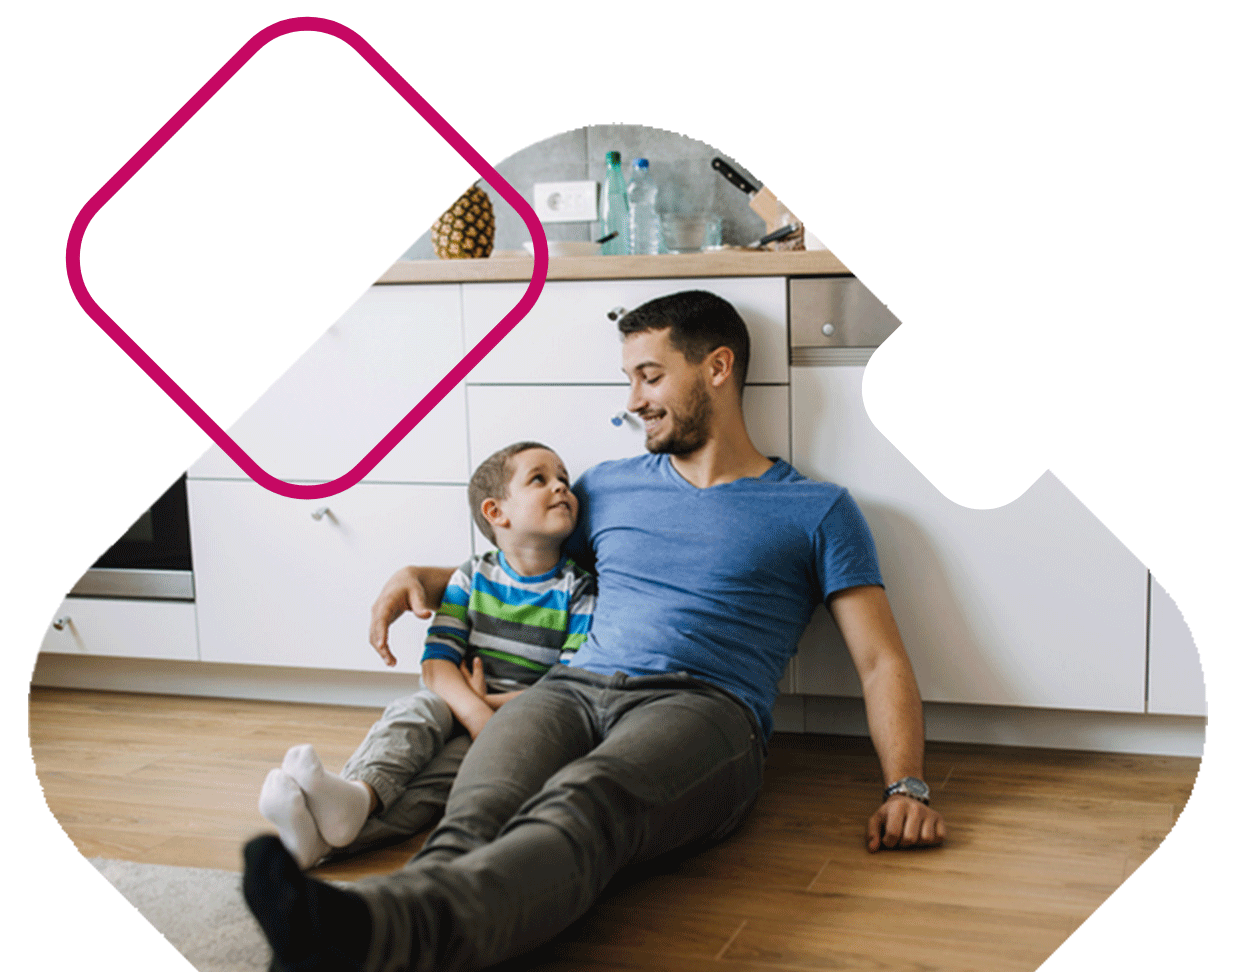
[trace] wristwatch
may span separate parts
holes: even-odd
[[[884,790],[883,796],[884,802],[892,796],[899,794],[905,795],[926,805],[929,805],[929,788],[925,782],[909,775],[893,783]]]

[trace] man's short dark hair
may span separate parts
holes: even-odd
[[[620,318],[618,326],[623,336],[650,330],[669,329],[669,342],[692,364],[697,364],[718,347],[728,347],[734,355],[733,371],[738,391],[743,389],[748,369],[750,350],[748,330],[742,318],[732,305],[722,298],[707,291],[696,290],[676,293],[646,302]]]
[[[490,542],[497,544],[494,530],[483,514],[482,507],[485,500],[490,498],[498,500],[506,499],[512,475],[511,460],[519,453],[532,449],[542,449],[553,451],[541,443],[532,441],[521,441],[505,447],[492,454],[477,467],[468,483],[468,500],[474,521],[481,532]]]

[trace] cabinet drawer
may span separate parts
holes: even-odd
[[[529,383],[552,382],[600,383],[625,381],[620,368],[620,335],[608,313],[617,307],[629,310],[655,297],[691,289],[709,290],[731,302],[748,325],[751,342],[750,382],[785,383],[788,375],[785,278],[701,279],[549,282],[531,312],[470,374],[468,381]],[[463,284],[463,315],[466,346],[472,347],[514,306],[525,290],[524,283]]]
[[[898,319],[855,277],[828,277],[824,278],[796,278],[789,281],[790,321],[790,340],[794,361],[805,351],[816,348],[878,347],[899,325]]]
[[[459,284],[373,287],[364,294],[228,431],[253,459],[276,478],[297,481],[328,481],[346,473],[459,361],[463,351]],[[465,482],[465,413],[461,389],[454,390],[366,477],[371,480],[407,482]],[[216,445],[189,469],[190,476],[200,478],[248,478]]]
[[[189,480],[201,658],[210,661],[378,671],[388,670],[367,642],[370,608],[384,583],[395,570],[407,564],[450,566],[462,562],[471,552],[465,487],[361,484],[326,500],[300,501],[278,496],[250,482],[219,480]],[[416,671],[428,623],[406,613],[391,629],[390,645],[399,661],[397,672]]]
[[[627,386],[472,386],[467,389],[471,426],[472,468],[497,450],[518,440],[541,441],[558,452],[573,478],[599,462],[643,454],[645,438],[640,421],[624,412],[629,393]],[[788,386],[746,386],[745,407],[748,428],[755,445],[766,454],[788,458]]]
[[[188,602],[79,598],[70,597],[63,601],[42,643],[41,651],[51,653],[181,660],[198,660],[198,651],[195,606]]]
[[[598,462],[638,455],[644,452],[644,438],[641,423],[626,416],[624,409],[628,396],[627,386],[470,386],[467,390],[468,409],[471,416],[471,457],[472,469],[495,451],[516,441],[529,440],[542,442],[560,455],[573,479]]]

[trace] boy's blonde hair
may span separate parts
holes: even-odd
[[[542,443],[531,441],[520,441],[499,450],[483,461],[475,470],[468,485],[468,500],[474,521],[483,535],[493,544],[497,543],[493,528],[482,513],[482,505],[486,499],[502,500],[507,497],[509,484],[512,478],[511,459],[519,453],[532,449],[542,449],[556,453]]]

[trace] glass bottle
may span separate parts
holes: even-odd
[[[601,252],[605,255],[629,255],[629,206],[625,183],[621,168],[620,153],[612,150],[606,154],[607,173],[601,189],[599,208],[601,238],[615,231],[618,235],[602,245]]]

